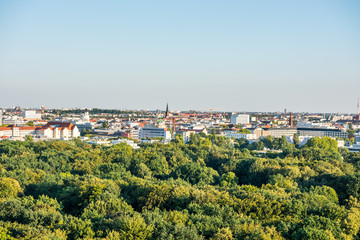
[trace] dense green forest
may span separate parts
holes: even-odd
[[[46,141],[34,142],[29,138],[26,142],[4,140],[0,142],[0,239],[207,239],[360,239],[360,154],[338,149],[336,140],[328,138],[314,138],[301,148],[286,142],[285,138],[275,139],[269,137],[251,145],[245,140],[232,140],[213,135],[204,136],[192,135],[190,143],[185,144],[180,136],[168,144],[145,144],[135,150],[125,144],[111,146],[89,145],[77,139],[70,141]],[[265,147],[283,150],[261,155],[256,150]]]

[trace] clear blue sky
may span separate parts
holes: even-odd
[[[209,106],[231,111],[281,111],[285,108],[291,111],[326,112],[355,112],[357,98],[360,94],[360,0],[303,0],[299,1],[277,0],[235,1],[193,0],[171,1],[166,0],[136,1],[97,1],[81,0],[43,1],[8,0],[0,2],[0,107],[16,106],[33,107],[44,105],[50,107],[90,107],[144,109],[163,109],[168,101],[171,109],[187,110],[191,109],[206,110]]]

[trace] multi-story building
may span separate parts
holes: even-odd
[[[26,120],[40,120],[41,118],[41,113],[37,113],[36,111],[30,110],[26,110],[22,112],[22,117]]]
[[[298,133],[297,128],[293,127],[289,127],[285,128],[271,128],[264,131],[270,131],[270,135],[276,138],[278,138],[284,136],[292,136],[296,133]],[[266,135],[268,135],[267,133]]]
[[[16,116],[9,116],[11,117],[3,118],[2,120],[2,124],[9,125],[22,125],[26,123],[24,120]]]
[[[270,131],[266,130],[268,129],[258,128],[248,128],[248,130],[249,130],[254,134],[255,134],[257,139],[261,137],[269,136],[270,135]]]
[[[151,138],[162,137],[166,139],[167,140],[171,139],[171,135],[169,131],[168,132],[166,128],[145,127],[144,127],[142,128],[140,128],[138,138],[141,139]]]
[[[48,122],[46,125],[38,129],[37,128],[36,134],[40,136],[44,136],[48,138],[58,139],[67,138],[75,138],[80,136],[80,132],[79,130],[76,126],[71,123],[63,122]]]
[[[321,128],[298,128],[299,135],[302,136],[321,137],[328,137],[339,138],[344,139],[348,137],[348,133],[345,131],[339,129]]]
[[[36,135],[36,129],[40,127],[30,126],[19,127],[17,126],[13,126],[11,127],[0,127],[0,137],[24,137],[28,135]]]
[[[134,139],[138,139],[139,137],[139,129],[135,128],[131,128],[133,129],[130,129],[128,133],[129,133],[129,137]]]
[[[0,127],[0,137],[24,137],[28,135],[31,135],[36,137],[52,139],[60,139],[75,138],[80,136],[80,133],[77,127],[69,123],[50,122],[44,126],[25,126],[21,127],[17,126],[5,127]]]
[[[233,124],[246,124],[250,123],[250,116],[246,114],[237,115],[233,114],[231,116],[230,123]]]

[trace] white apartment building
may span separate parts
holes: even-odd
[[[235,139],[239,139],[243,138],[249,140],[256,140],[257,138],[256,134],[249,134],[243,133],[239,133],[236,131],[227,131],[226,130],[225,135],[227,138],[231,138],[234,137]]]
[[[22,125],[26,123],[27,122],[22,119],[16,116],[9,116],[11,117],[3,118],[2,120],[2,124],[9,125]]]
[[[112,143],[112,145],[119,144],[123,142],[124,142],[129,145],[134,149],[136,149],[140,148],[133,140],[125,139],[117,139],[119,140],[114,140],[110,143]]]
[[[37,113],[36,111],[30,110],[26,110],[22,112],[22,117],[26,120],[40,120],[41,118],[41,113]]]
[[[158,137],[162,137],[166,139],[167,140],[171,139],[171,135],[170,131],[167,131],[166,128],[145,127],[144,127],[142,128],[140,128],[138,138],[141,139],[153,138]]]
[[[249,124],[250,122],[250,115],[244,114],[238,115],[232,114],[231,116],[230,123],[233,124]]]
[[[299,136],[299,146],[301,147],[307,143],[309,139],[313,138],[314,137],[306,136]],[[287,136],[286,139],[288,142],[294,144],[294,137],[292,136]],[[343,140],[337,140],[338,147],[344,147],[345,141]]]

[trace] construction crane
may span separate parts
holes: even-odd
[[[172,127],[173,134],[175,134],[176,130],[176,118],[182,118],[179,116],[171,116],[167,118],[169,121],[169,127]]]
[[[210,111],[210,117],[212,121],[213,118],[213,110],[222,110],[222,108],[214,108],[212,107],[207,109],[211,110]]]

